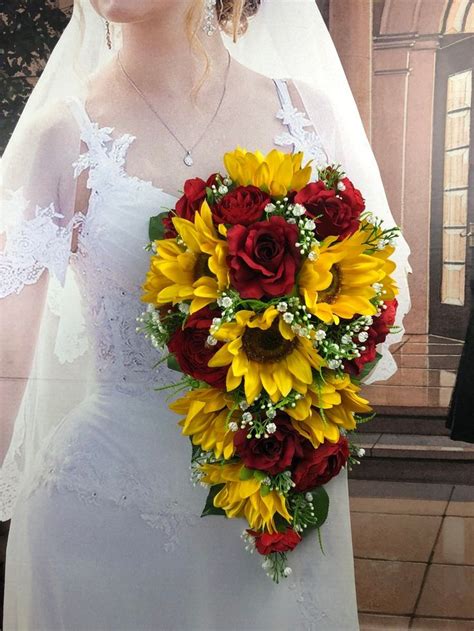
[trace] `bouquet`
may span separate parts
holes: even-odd
[[[224,155],[225,175],[214,173],[206,180],[189,178],[175,207],[150,219],[150,267],[143,285],[143,301],[149,304],[139,326],[156,348],[167,349],[167,364],[183,374],[174,388],[182,395],[169,406],[180,415],[181,432],[192,440],[192,479],[210,489],[202,515],[220,515],[248,520],[243,535],[247,549],[263,555],[263,569],[276,582],[292,573],[286,556],[315,529],[322,547],[320,531],[329,511],[329,497],[324,485],[364,454],[348,438],[358,425],[374,417],[367,401],[360,395],[360,382],[378,361],[377,346],[393,328],[397,304],[392,255],[398,228],[387,229],[365,209],[365,199],[338,164],[319,168],[313,181],[311,161],[302,167],[303,153],[287,154],[273,149],[267,155],[238,148]]]

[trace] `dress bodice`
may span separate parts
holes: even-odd
[[[144,337],[136,331],[136,319],[144,308],[140,300],[141,286],[149,264],[149,256],[144,249],[147,239],[149,218],[164,209],[172,209],[178,199],[150,182],[128,175],[126,171],[127,150],[136,138],[127,133],[113,139],[113,128],[100,126],[90,120],[82,103],[75,99],[69,99],[68,104],[80,128],[82,140],[87,148],[74,165],[75,178],[88,169],[87,186],[91,191],[87,212],[80,215],[78,248],[71,261],[80,285],[83,302],[83,314],[89,346],[93,352],[98,382],[112,382],[120,391],[131,392],[151,390],[148,386],[153,382],[162,383],[169,381],[168,369],[163,365],[154,369],[158,354]],[[322,164],[329,160],[315,131],[306,129],[312,125],[304,113],[293,107],[285,80],[274,80],[282,107],[275,114],[286,128],[273,140],[276,145],[293,145],[294,151],[303,151],[306,160],[313,159],[313,164]]]

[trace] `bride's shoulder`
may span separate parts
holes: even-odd
[[[70,107],[68,98],[60,98],[49,102],[28,115],[19,125],[19,136],[20,141],[26,142],[37,151],[58,151],[72,145],[76,150],[80,137],[80,131]]]

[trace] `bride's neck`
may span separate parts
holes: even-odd
[[[198,53],[200,47],[198,42],[197,54],[192,50],[186,31],[183,15],[175,11],[159,20],[122,25],[123,45],[120,55],[121,62],[137,84],[151,94],[159,90],[173,96],[188,94],[193,86],[200,78],[204,70],[204,56]],[[218,31],[209,36],[199,28],[197,35],[209,59],[211,76],[220,81],[224,73],[228,58],[226,48]],[[208,90],[213,82],[209,80]],[[207,91],[203,85],[203,92]]]

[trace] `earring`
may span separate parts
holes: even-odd
[[[204,18],[202,26],[202,30],[207,33],[208,36],[212,36],[215,31],[217,30],[217,26],[215,22],[215,14],[216,0],[206,0]]]
[[[110,24],[108,20],[105,20],[105,25],[106,43],[109,50],[113,49],[112,48],[112,45],[110,28]]]

